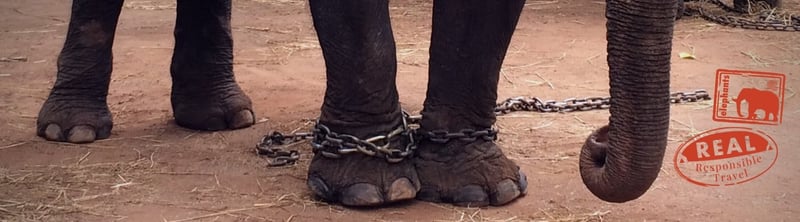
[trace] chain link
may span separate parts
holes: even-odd
[[[683,0],[686,2],[694,2],[699,3],[697,7],[691,7],[687,4],[685,7],[685,14],[689,16],[697,15],[706,20],[726,26],[739,27],[746,29],[786,31],[800,31],[800,17],[793,15],[783,15],[777,14],[767,6],[751,1],[750,5],[753,6],[749,11],[742,10],[738,10],[727,5],[719,0]],[[728,15],[715,15],[711,13],[709,8],[704,8],[702,3],[709,3],[724,11]]]
[[[300,157],[298,150],[285,150],[285,147],[291,146],[308,139],[314,138],[314,134],[307,132],[296,133],[288,135],[284,135],[281,133],[276,131],[271,134],[264,136],[256,146],[256,153],[259,155],[263,155],[271,159],[268,163],[268,166],[274,167],[294,164]]]
[[[313,152],[317,153],[329,158],[341,158],[342,155],[358,152],[365,155],[385,158],[388,162],[393,163],[399,162],[412,154],[416,147],[416,143],[407,123],[403,117],[403,124],[386,134],[372,137],[362,140],[355,136],[346,134],[341,134],[333,132],[326,126],[318,122],[313,131],[314,137],[311,143]],[[401,149],[394,148],[398,143]]]
[[[433,142],[440,143],[446,143],[452,140],[458,140],[468,142],[472,142],[481,139],[487,141],[493,141],[497,139],[498,130],[494,128],[481,130],[467,129],[463,129],[458,132],[449,132],[445,130],[438,130],[423,132],[418,132],[417,136],[421,139],[426,139]]]
[[[610,97],[588,97],[579,99],[575,98],[572,98],[561,101],[551,100],[543,100],[536,97],[532,97],[528,98],[524,97],[514,97],[505,100],[505,101],[497,105],[494,110],[496,115],[503,115],[512,112],[520,111],[541,112],[562,112],[583,111],[587,111],[595,109],[607,109],[610,105]]]
[[[705,90],[699,89],[701,90],[696,90],[692,92],[675,92],[670,94],[670,102],[673,103],[697,102],[699,101],[706,100],[711,100],[711,97],[709,93]]]
[[[256,147],[257,153],[271,159],[268,165],[272,167],[294,164],[299,158],[299,151],[285,149],[290,146],[306,140],[311,140],[312,149],[315,154],[319,154],[329,158],[339,158],[343,155],[357,153],[382,158],[391,163],[399,162],[412,155],[419,141],[424,140],[439,143],[446,143],[453,140],[471,142],[479,139],[489,141],[497,140],[498,129],[493,128],[477,130],[473,129],[462,129],[457,132],[451,132],[444,130],[420,131],[419,126],[422,115],[411,115],[403,111],[402,124],[386,134],[363,139],[352,135],[337,133],[318,121],[311,132],[303,132],[286,135],[277,132],[264,136],[261,141]],[[551,112],[561,112],[585,111],[610,108],[611,97],[599,97],[571,98],[562,101],[550,100],[543,100],[536,97],[512,97],[496,105],[494,109],[496,116],[504,115],[512,112],[523,111],[546,113]],[[670,93],[670,103],[676,103],[697,102],[711,99],[710,94],[705,90],[700,90]]]

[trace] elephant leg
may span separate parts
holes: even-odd
[[[363,139],[386,134],[402,124],[402,116],[395,82],[396,70],[396,50],[389,17],[388,0],[309,0],[314,26],[318,36],[326,66],[327,86],[319,120],[320,124],[326,126],[333,132],[350,135]],[[339,202],[344,205],[355,206],[374,206],[414,198],[419,187],[417,176],[410,159],[396,163],[389,163],[385,159],[356,152],[349,154],[342,154],[340,158],[332,158],[316,153],[310,164],[308,174],[308,186],[317,197],[329,202]],[[401,142],[390,142],[391,147],[405,147]]]
[[[66,40],[58,59],[56,80],[47,99],[40,110],[37,120],[37,135],[53,141],[63,141],[75,143],[85,143],[109,137],[112,127],[112,119],[106,101],[112,68],[112,48],[115,30],[123,1],[119,0],[74,0]]]
[[[177,6],[177,17],[174,33],[175,43],[171,66],[172,88],[171,99],[174,117],[177,124],[184,127],[200,130],[219,130],[244,128],[253,125],[255,120],[250,99],[241,89],[235,79],[233,71],[233,43],[230,24],[231,14],[231,0],[179,0]]]
[[[497,99],[497,86],[500,69],[525,1],[521,0],[488,1],[482,0],[435,0],[433,8],[433,28],[430,53],[429,80],[420,131],[425,132],[443,130],[450,132],[458,132],[464,129],[483,130],[491,128],[496,119],[493,109]],[[416,152],[415,164],[422,186],[417,196],[418,199],[434,202],[445,202],[467,206],[504,205],[525,194],[528,181],[517,165],[507,158],[495,142],[478,138],[474,141],[452,140],[443,143],[430,140],[422,140]]]

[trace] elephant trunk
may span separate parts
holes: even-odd
[[[606,12],[607,22],[608,57],[611,103],[609,125],[594,132],[587,140],[582,149],[580,160],[580,171],[584,183],[591,192],[602,200],[613,202],[624,202],[636,199],[645,193],[657,177],[661,167],[667,141],[670,110],[669,104],[670,64],[673,28],[677,5],[675,1],[651,0],[608,0]]]

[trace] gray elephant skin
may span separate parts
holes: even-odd
[[[659,173],[666,145],[669,120],[670,57],[674,22],[678,5],[676,0],[608,0],[606,6],[608,52],[611,104],[609,124],[590,135],[582,149],[580,160],[580,171],[586,187],[603,201],[622,202],[636,199],[647,191]],[[361,154],[344,155],[338,159],[315,155],[310,163],[307,182],[310,190],[322,200],[349,206],[378,206],[411,199],[467,206],[505,205],[526,194],[527,180],[517,165],[506,157],[494,141],[488,140],[438,142],[421,140],[414,156],[398,163],[390,163],[382,159]],[[318,120],[332,131],[364,138],[385,134],[401,124],[402,116],[395,79],[397,66],[395,44],[389,19],[388,0],[310,0],[309,5],[326,66],[327,85]],[[422,112],[421,131],[437,131],[482,130],[491,128],[496,119],[493,109],[496,102],[499,72],[523,7],[525,0],[434,0],[429,69],[428,89]],[[236,84],[232,69],[231,0],[178,0],[174,52],[171,65],[173,114],[177,124],[191,129],[210,130],[236,129],[250,126],[255,122],[250,100]],[[112,66],[111,47],[123,0],[74,0],[66,41],[59,57],[56,82],[37,119],[37,134],[49,140],[84,143],[109,137],[113,122],[106,101]],[[404,146],[394,140],[392,146]]]

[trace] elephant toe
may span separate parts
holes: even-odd
[[[519,179],[518,184],[521,195],[526,195],[527,193],[527,188],[528,184],[527,179],[527,177],[521,170],[517,173],[519,173]]]
[[[250,109],[245,109],[238,112],[232,116],[230,123],[228,127],[228,128],[233,129],[239,129],[248,127],[254,125],[255,121],[255,117],[253,113]]]
[[[357,154],[352,155],[344,155],[340,158],[329,158],[322,155],[315,155],[310,163],[307,182],[310,189],[316,197],[330,203],[339,203],[345,206],[362,207],[374,207],[414,199],[419,191],[420,183],[411,161],[403,161],[396,163],[390,163],[381,158]]]
[[[60,141],[62,140],[61,135],[62,135],[62,131],[60,126],[56,124],[48,124],[42,133],[40,133],[40,136],[42,136],[46,139],[52,141]]]
[[[359,183],[351,185],[341,190],[340,195],[336,195],[329,185],[328,185],[320,178],[316,176],[310,176],[307,183],[314,195],[328,201],[337,201],[346,206],[365,207],[382,205],[386,203],[396,202],[404,200],[414,199],[416,196],[417,188],[408,178],[401,178],[394,181],[391,185],[385,196],[379,187],[368,183]]]
[[[363,183],[359,183],[350,186],[342,191],[341,196],[340,202],[344,205],[349,206],[375,206],[379,205],[383,203],[383,199],[380,190],[377,186],[371,184]]]
[[[87,99],[80,95],[73,95],[51,94],[42,106],[36,121],[37,135],[47,140],[52,141],[75,143],[88,143],[107,138],[110,136],[113,125],[112,118],[105,101],[101,101],[92,99]]]
[[[177,124],[183,127],[197,130],[212,131],[231,130],[245,128],[251,126],[255,123],[255,118],[250,100],[243,92],[237,91],[234,95],[225,97],[221,96],[187,96],[183,94],[192,94],[184,92],[173,96],[172,100],[173,106],[173,115]]]
[[[411,199],[415,198],[418,189],[416,187],[409,179],[405,178],[401,178],[394,181],[391,185],[387,193],[387,201],[392,202]]]
[[[79,125],[81,126],[76,126],[72,128],[69,132],[67,137],[67,141],[71,143],[86,143],[93,142],[96,138],[97,134],[95,128],[90,126],[84,125]]]
[[[101,133],[94,127],[87,125],[79,125],[73,127],[66,132],[59,124],[51,123],[46,126],[43,130],[40,130],[39,135],[50,141],[66,142],[73,143],[90,143],[100,139],[104,139],[109,137],[110,133],[110,129],[100,128]]]
[[[521,195],[522,191],[521,187],[511,179],[506,179],[497,184],[497,191],[492,196],[491,204],[496,206],[503,205],[507,204]]]

